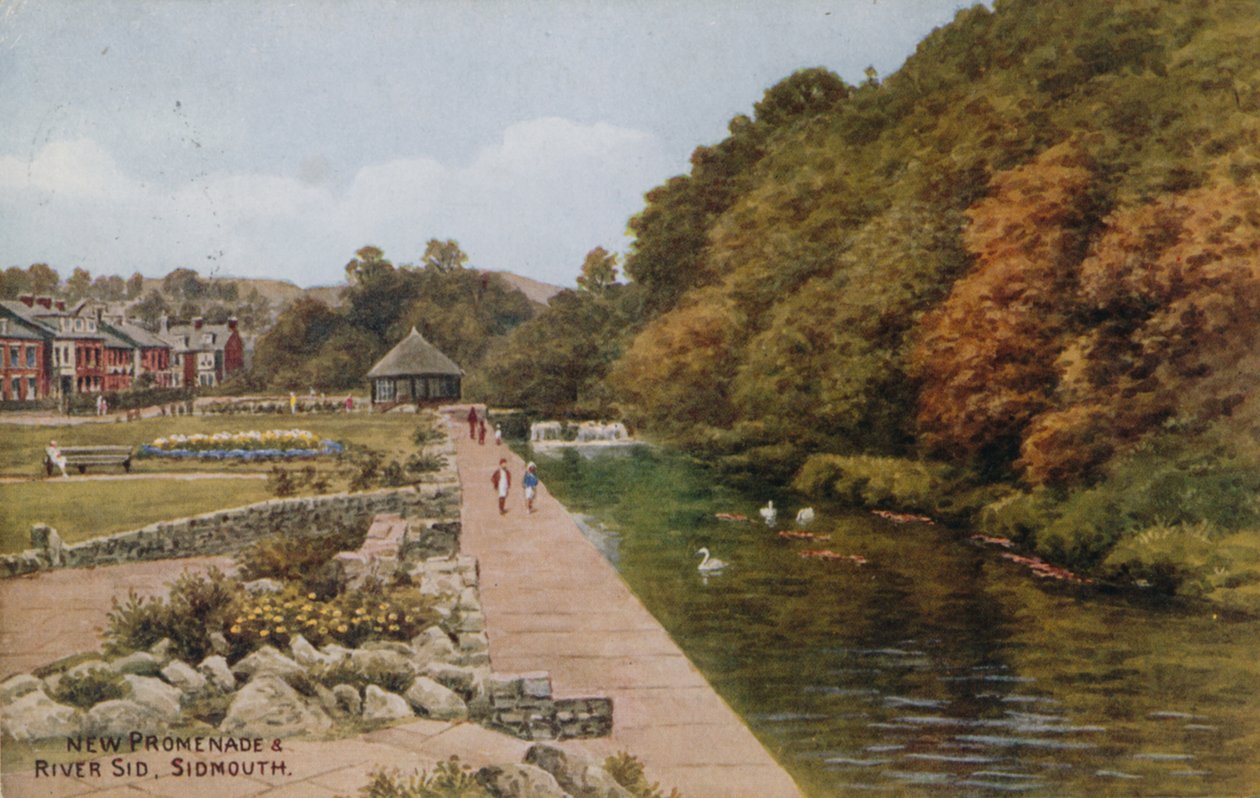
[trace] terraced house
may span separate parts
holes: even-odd
[[[203,318],[194,318],[190,324],[172,325],[164,317],[158,336],[171,347],[172,355],[171,367],[172,387],[210,387],[221,384],[225,379],[244,366],[244,343],[237,329],[237,320],[231,317],[226,324],[207,324]]]

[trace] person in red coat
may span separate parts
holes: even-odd
[[[470,408],[467,418],[469,425],[470,439],[476,439],[478,416],[475,406]]]
[[[511,474],[507,467],[507,463],[506,459],[500,459],[498,468],[491,477],[491,481],[497,493],[499,511],[501,515],[506,513],[506,500],[509,493],[511,482]]]

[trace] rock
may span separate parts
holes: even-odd
[[[414,657],[415,653],[414,649],[406,643],[400,641],[388,640],[378,640],[364,643],[361,648],[367,650],[377,650],[392,651],[401,655],[409,659]]]
[[[127,674],[122,677],[131,688],[131,700],[150,708],[159,715],[162,720],[170,721],[179,717],[183,693],[178,689],[156,678]]]
[[[357,689],[349,684],[337,684],[332,689],[339,710],[349,717],[358,717],[362,710],[362,700]]]
[[[283,585],[278,581],[268,578],[263,578],[246,582],[242,586],[244,590],[253,595],[276,594],[283,591]]]
[[[231,651],[231,647],[226,637],[220,632],[213,632],[208,635],[212,653],[226,657]]]
[[[339,709],[336,698],[333,692],[329,689],[320,684],[314,683],[313,688],[321,708],[330,716],[335,716],[342,714]]]
[[[447,720],[466,719],[468,715],[468,706],[456,693],[428,677],[418,676],[411,684],[403,696],[419,715],[437,720]]]
[[[367,721],[387,721],[414,717],[410,704],[402,696],[386,691],[375,685],[368,685],[365,690],[362,708],[362,718]]]
[[[124,674],[132,674],[146,676],[155,676],[161,671],[162,663],[158,658],[147,652],[137,651],[115,660],[109,664],[116,672]]]
[[[201,674],[189,665],[179,660],[172,660],[166,667],[161,670],[161,676],[168,683],[177,688],[186,696],[192,696],[200,693],[205,690],[207,683],[206,677]]]
[[[66,671],[65,675],[72,678],[81,678],[91,671],[96,670],[113,671],[110,665],[103,661],[98,659],[93,659],[81,663],[72,667]]]
[[[507,764],[481,768],[476,774],[476,781],[496,798],[566,798],[566,794],[553,776],[540,768],[526,764]]]
[[[77,736],[83,732],[83,714],[75,708],[55,702],[39,688],[19,694],[15,699],[5,698],[2,716],[0,716],[0,729],[4,735],[19,741],[26,741]],[[3,683],[8,686],[20,677],[15,677]]]
[[[53,567],[60,567],[63,563],[63,553],[64,543],[55,529],[44,524],[36,524],[31,526],[30,535],[32,548],[41,551]]]
[[[466,587],[459,594],[457,605],[457,609],[468,611],[478,611],[482,608],[477,588],[473,587]]]
[[[237,684],[236,678],[232,673],[224,657],[219,655],[212,655],[204,659],[197,667],[198,673],[206,678],[208,686],[224,693],[235,691]]]
[[[306,670],[295,661],[285,656],[271,646],[264,646],[240,660],[231,668],[233,674],[240,680],[247,680],[264,673],[277,675],[291,683],[303,684],[307,678]]]
[[[460,695],[465,701],[469,701],[485,692],[485,681],[489,678],[490,672],[488,668],[480,667],[461,666],[438,662],[425,666],[422,674]]]
[[[330,664],[334,665],[348,659],[350,655],[350,650],[334,643],[328,643],[319,650],[324,654],[332,659]]]
[[[632,794],[614,780],[610,774],[585,756],[550,744],[541,743],[533,745],[527,750],[524,760],[527,764],[536,766],[551,774],[565,791],[575,798],[633,798]]]
[[[404,683],[414,673],[416,669],[411,659],[394,651],[375,649],[355,649],[350,651],[349,665],[356,674],[376,680],[383,678],[388,678]]]
[[[480,612],[471,611],[462,613],[458,622],[458,631],[462,633],[485,633],[486,627],[484,614]]]
[[[235,694],[219,730],[229,734],[241,734],[271,738],[297,736],[324,731],[332,725],[331,719],[322,709],[307,702],[280,676],[270,672],[261,672]]]
[[[430,662],[454,662],[458,655],[454,644],[446,632],[436,625],[428,627],[411,640],[411,646],[415,653],[413,659],[418,662],[426,664]]]
[[[322,653],[300,634],[294,637],[290,645],[290,652],[297,663],[307,669],[319,666],[328,666],[333,664],[335,660],[332,656]]]
[[[161,664],[164,664],[170,660],[173,655],[171,651],[173,644],[169,639],[163,638],[149,648],[148,652],[158,659]]]
[[[88,711],[84,724],[84,734],[91,736],[112,736],[123,737],[134,731],[144,733],[155,733],[163,727],[163,715],[150,706],[128,699],[118,699],[98,703]]]
[[[36,691],[43,691],[45,686],[43,681],[29,674],[18,674],[0,683],[0,705],[6,706],[18,698]]]

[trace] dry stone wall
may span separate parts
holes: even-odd
[[[448,481],[398,489],[269,500],[253,505],[151,524],[145,527],[72,545],[63,545],[55,531],[41,524],[32,528],[32,548],[19,554],[0,557],[0,577],[10,577],[54,567],[77,567],[134,561],[232,553],[257,540],[273,534],[300,535],[321,533],[336,529],[367,527],[375,515],[385,513],[408,517],[459,518],[458,482]]]

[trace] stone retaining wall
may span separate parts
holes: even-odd
[[[300,535],[324,533],[349,527],[365,529],[379,512],[412,517],[459,518],[459,483],[446,481],[399,489],[268,500],[253,505],[151,524],[142,528],[63,547],[55,531],[38,524],[32,531],[32,548],[19,554],[0,557],[0,577],[10,577],[54,567],[76,567],[134,561],[232,553],[259,539],[274,534]]]
[[[606,697],[590,697],[559,699],[552,696],[550,676],[544,672],[517,675],[492,674],[488,686],[489,707],[478,720],[484,725],[526,740],[556,740],[605,736],[611,733],[613,722],[613,701]]]

